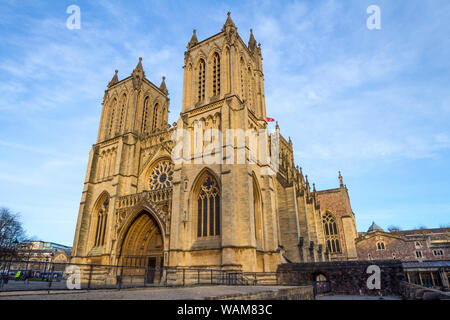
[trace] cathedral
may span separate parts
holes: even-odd
[[[168,124],[169,94],[164,78],[158,87],[146,77],[141,58],[130,76],[120,80],[116,71],[105,92],[97,140],[91,151],[80,205],[72,254],[72,263],[127,266],[203,268],[239,272],[275,272],[279,263],[357,260],[355,241],[358,235],[347,189],[339,172],[339,188],[318,191],[294,161],[292,140],[283,138],[277,123],[275,132],[269,133],[266,112],[262,50],[251,31],[247,45],[239,35],[230,13],[220,32],[202,41],[198,40],[195,30],[185,52],[182,109],[178,122]],[[229,137],[223,132],[253,132],[257,139]],[[265,150],[274,162],[254,156],[256,150],[260,153]]]

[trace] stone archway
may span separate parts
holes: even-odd
[[[120,253],[118,263],[120,266],[124,266],[122,273],[123,281],[141,281],[136,278],[145,278],[145,281],[150,283],[159,282],[162,274],[161,269],[164,265],[164,245],[163,234],[157,222],[153,216],[146,211],[142,211],[134,220],[130,225],[123,239],[120,249]]]
[[[331,291],[331,286],[327,276],[323,273],[319,272],[312,274],[314,288],[315,294],[323,294],[327,293]]]

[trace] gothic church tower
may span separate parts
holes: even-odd
[[[160,160],[157,165],[171,168],[170,160],[170,137],[168,121],[169,98],[164,79],[159,87],[146,79],[141,57],[138,64],[130,76],[119,82],[117,69],[105,92],[97,142],[92,148],[89,158],[88,167],[80,207],[72,255],[74,262],[115,265],[121,261],[125,248],[118,247],[118,243],[123,246],[124,231],[122,226],[129,215],[128,209],[132,207],[136,209],[143,203],[138,195],[149,188],[148,183],[144,183],[144,179],[149,179],[150,171],[147,165],[149,154],[161,150],[159,154]],[[152,240],[160,246],[156,251],[153,247],[152,255],[157,266],[163,263],[163,231],[158,229],[152,219],[141,219],[140,223],[149,223],[157,231]],[[155,214],[163,217],[167,216],[169,204],[169,195],[163,195],[158,203],[152,203]],[[132,246],[126,250],[133,252],[130,256],[138,255]]]
[[[314,183],[312,191],[307,177],[294,163],[292,140],[281,137],[278,125],[276,134],[268,134],[261,49],[251,29],[248,44],[243,42],[229,14],[220,32],[199,42],[195,30],[185,52],[182,111],[177,122],[172,125],[168,123],[169,101],[164,77],[159,87],[147,79],[141,60],[128,78],[119,80],[117,69],[105,92],[97,141],[91,151],[80,205],[72,255],[72,263],[130,266],[142,268],[126,270],[139,274],[145,268],[161,267],[215,269],[236,272],[275,272],[279,263],[355,259],[356,228],[347,190],[342,181],[339,189],[316,191]],[[106,268],[97,276],[113,283],[117,276],[112,268]],[[151,280],[172,276],[163,273]],[[175,272],[171,281],[179,281]]]
[[[195,30],[187,47],[185,58],[182,112],[178,127],[191,136],[192,153],[183,156],[188,163],[176,164],[174,168],[174,180],[181,183],[174,183],[173,194],[171,250],[170,261],[179,266],[202,266],[206,264],[210,267],[223,269],[255,272],[274,271],[280,262],[279,245],[273,176],[262,175],[265,166],[251,159],[249,139],[239,146],[234,139],[227,139],[226,132],[250,131],[267,133],[261,49],[257,44],[251,31],[248,47],[237,33],[237,29],[228,12],[228,17],[220,33],[199,42]],[[213,162],[205,158],[205,149],[214,142],[216,147]],[[215,194],[212,199],[207,192],[210,182],[215,187]],[[217,129],[221,136],[208,135],[208,129]],[[199,136],[195,134],[196,125],[201,130]],[[240,151],[242,156],[238,159]]]

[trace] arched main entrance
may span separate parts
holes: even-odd
[[[147,283],[159,282],[162,275],[161,269],[164,265],[163,255],[164,247],[162,232],[152,215],[143,210],[137,217],[128,229],[122,243],[119,259],[119,265],[124,266],[122,273],[123,281],[140,281],[143,277]]]

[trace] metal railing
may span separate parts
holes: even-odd
[[[189,286],[212,285],[240,286],[245,285],[278,285],[278,277],[276,273],[246,273],[212,269],[199,269],[175,267],[120,266],[87,264],[60,263],[37,261],[7,260],[0,260],[0,291],[20,291],[81,289],[85,290],[106,289],[115,289],[149,287]]]

